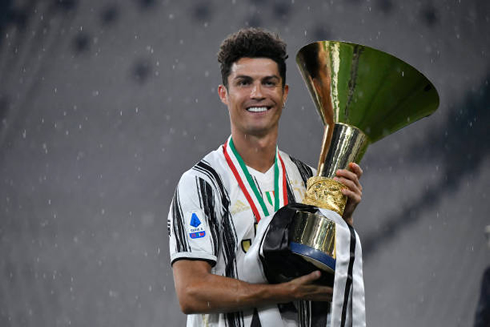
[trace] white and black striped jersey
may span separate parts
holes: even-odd
[[[181,177],[172,201],[168,217],[169,247],[172,265],[178,259],[205,260],[211,263],[213,274],[239,279],[241,273],[237,267],[254,239],[257,220],[225,158],[222,145],[218,149],[208,154]],[[307,179],[313,175],[314,169],[279,150],[280,156],[284,163],[286,181],[285,186],[288,202],[302,202],[305,192]],[[188,315],[187,326],[261,326],[253,310],[223,314]],[[248,170],[270,213],[274,213],[274,172],[273,167],[264,174],[249,167]]]

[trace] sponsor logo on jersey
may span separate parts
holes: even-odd
[[[206,232],[203,227],[201,221],[196,213],[192,213],[190,223],[191,228],[189,228],[189,235],[191,239],[203,238],[206,234]]]
[[[205,236],[206,234],[206,232],[204,231],[199,231],[201,232],[190,233],[189,235],[192,239],[201,238]]]
[[[190,224],[193,227],[198,227],[200,224],[201,226],[201,222],[198,217],[196,213],[192,213]]]
[[[246,210],[250,210],[250,206],[243,203],[242,201],[238,200],[232,205],[231,211],[232,215],[236,215],[238,213]]]

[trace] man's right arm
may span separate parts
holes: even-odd
[[[173,272],[176,291],[182,311],[186,314],[221,312],[229,312],[242,310],[268,304],[290,302],[296,300],[331,301],[333,291],[330,287],[313,284],[320,276],[320,272],[316,271],[286,283],[276,284],[252,284],[235,279],[216,275],[211,273],[211,266],[207,261],[181,259],[173,263]]]

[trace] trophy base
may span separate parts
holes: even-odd
[[[264,236],[260,252],[260,258],[263,265],[265,275],[269,283],[283,283],[308,274],[314,271],[320,270],[323,274],[315,283],[332,287],[334,282],[334,272],[335,266],[333,258],[324,258],[329,256],[328,255],[310,247],[296,242],[292,236],[293,222],[299,212],[317,213],[318,208],[313,206],[298,203],[294,203],[281,208],[274,216],[271,221],[268,229]]]
[[[294,242],[291,242],[289,246],[292,252],[300,256],[305,260],[309,262],[321,270],[333,274],[335,273],[335,268],[336,260],[323,252],[310,247],[305,245]]]

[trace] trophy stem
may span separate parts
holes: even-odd
[[[325,162],[327,157],[332,139],[335,124],[326,124],[324,130],[324,132],[322,140],[322,147],[319,158],[317,169],[317,176],[321,176],[321,173],[324,169]]]
[[[356,127],[340,123],[332,125],[326,125],[322,145],[322,149],[319,162],[317,176],[310,178],[307,182],[307,189],[304,203],[331,210],[342,216],[347,202],[347,197],[343,195],[342,189],[347,187],[341,183],[334,180],[337,169],[347,169],[350,162],[359,163],[368,145],[368,140],[365,134]]]

